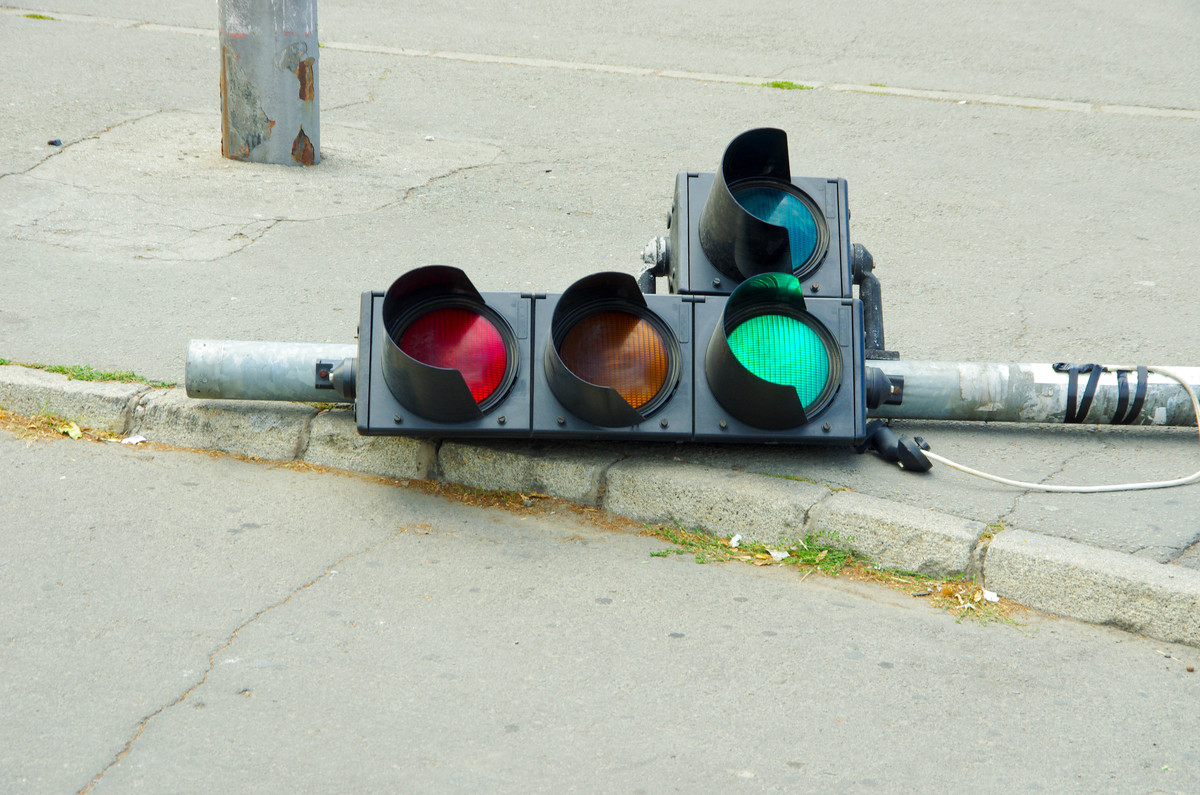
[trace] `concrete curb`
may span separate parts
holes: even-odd
[[[1200,646],[1200,572],[1158,563],[1147,559],[1095,548],[1057,538],[1011,529],[996,536],[988,548],[983,575],[988,588],[1031,607],[1092,623],[1108,625],[1168,642]]]
[[[803,538],[807,511],[831,494],[827,487],[805,482],[669,461],[643,461],[629,460],[613,466],[608,473],[603,507],[610,512],[648,523],[674,523],[688,529],[698,529],[724,538],[739,533],[748,541],[775,544],[787,539]]]
[[[28,416],[43,414],[65,417],[85,426],[113,433],[124,433],[130,430],[133,412],[140,397],[151,390],[147,385],[135,383],[72,381],[67,376],[13,365],[0,365],[0,406],[12,412]]]
[[[159,443],[287,461],[302,461],[354,472],[394,478],[434,478],[484,489],[545,493],[647,523],[672,523],[721,536],[741,535],[768,545],[817,533],[883,567],[938,576],[980,576],[990,590],[1033,608],[1086,622],[1110,625],[1156,639],[1200,646],[1200,572],[1025,531],[1007,530],[988,540],[986,525],[968,519],[812,483],[696,465],[662,458],[630,458],[624,448],[529,442],[472,442],[359,436],[351,411],[339,408],[325,413],[305,404],[187,399],[182,389],[152,389],[144,385],[72,381],[63,376],[17,366],[0,366],[0,408],[26,415],[51,414],[115,433],[136,433]]]
[[[965,574],[974,576],[982,573],[981,540],[989,528],[982,523],[927,509],[917,508],[845,490],[835,494],[814,508],[809,517],[809,530],[830,540],[834,545],[843,546],[863,555],[882,567],[941,577]]]

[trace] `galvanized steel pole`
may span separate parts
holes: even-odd
[[[903,402],[898,405],[882,405],[870,411],[871,417],[940,420],[1040,423],[1063,423],[1066,416],[1072,376],[1055,370],[1052,364],[1017,364],[917,361],[872,361],[888,375],[904,377]],[[1144,401],[1138,413],[1123,424],[1138,425],[1189,426],[1196,423],[1190,400],[1185,390],[1176,381],[1151,372],[1146,380]],[[1134,406],[1138,383],[1136,370],[1126,374],[1126,404],[1121,405],[1121,392],[1116,373],[1104,373],[1099,378],[1091,404],[1082,421],[1097,424],[1110,424],[1120,406],[1128,414]],[[1200,367],[1169,367],[1196,391],[1200,393]],[[1080,404],[1089,377],[1081,373],[1075,379],[1076,405]]]
[[[885,404],[869,411],[872,418],[1031,423],[1064,423],[1072,375],[1056,371],[1051,364],[1014,364],[896,360],[873,362],[890,377],[904,378],[902,404]],[[359,350],[356,344],[192,340],[188,348],[185,382],[188,396],[206,398],[340,403],[354,401],[354,374]],[[1099,376],[1090,406],[1081,421],[1092,424],[1110,424],[1120,408],[1126,414],[1124,425],[1195,426],[1196,420],[1188,395],[1177,381],[1149,372],[1140,390],[1145,394],[1138,407],[1139,377],[1136,370],[1127,372],[1124,405],[1116,373],[1105,373]],[[1170,367],[1173,371],[1200,393],[1200,367]],[[1086,389],[1087,375],[1076,376],[1076,405]]]
[[[358,346],[354,344],[191,340],[187,352],[185,384],[187,394],[194,398],[342,403],[353,402],[353,365],[358,354]],[[345,379],[349,377],[349,390]]]
[[[231,159],[275,164],[314,165],[320,161],[318,70],[319,55],[316,0],[218,0],[221,59],[222,155]]]

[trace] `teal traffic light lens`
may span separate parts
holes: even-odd
[[[744,367],[757,377],[772,383],[794,387],[805,411],[810,411],[827,397],[830,388],[831,360],[827,343],[814,328],[796,317],[778,314],[762,314],[749,318],[728,332],[728,343],[733,354]]]
[[[788,234],[793,272],[798,274],[808,269],[822,258],[824,251],[825,231],[813,206],[795,193],[774,186],[765,186],[760,183],[743,187],[733,186],[730,191],[738,203],[749,213],[762,221],[785,228]]]

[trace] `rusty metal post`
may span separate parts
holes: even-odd
[[[320,161],[319,126],[317,0],[218,0],[221,59],[222,155],[231,159],[275,164],[314,165]]]

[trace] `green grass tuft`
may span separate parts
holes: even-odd
[[[89,381],[97,382],[102,381],[111,381],[129,383],[143,383],[153,386],[167,388],[175,386],[175,382],[155,381],[147,379],[131,371],[99,371],[87,365],[71,365],[67,366],[17,362],[0,358],[0,365],[13,365],[65,375],[72,380]]]
[[[671,555],[692,554],[698,564],[736,560],[764,565],[777,563],[808,569],[816,569],[835,577],[849,564],[866,562],[847,550],[833,544],[835,539],[828,534],[810,533],[801,540],[784,540],[770,548],[760,542],[743,542],[736,547],[730,546],[730,539],[722,539],[700,532],[686,530],[678,526],[658,526],[646,528],[650,533],[676,546],[651,553],[655,558]],[[787,556],[776,562],[771,553],[772,549],[778,553],[786,552]]]
[[[781,81],[772,81],[760,84],[763,87],[773,88],[783,90],[811,90],[815,87],[796,83],[789,81],[779,80]]]

